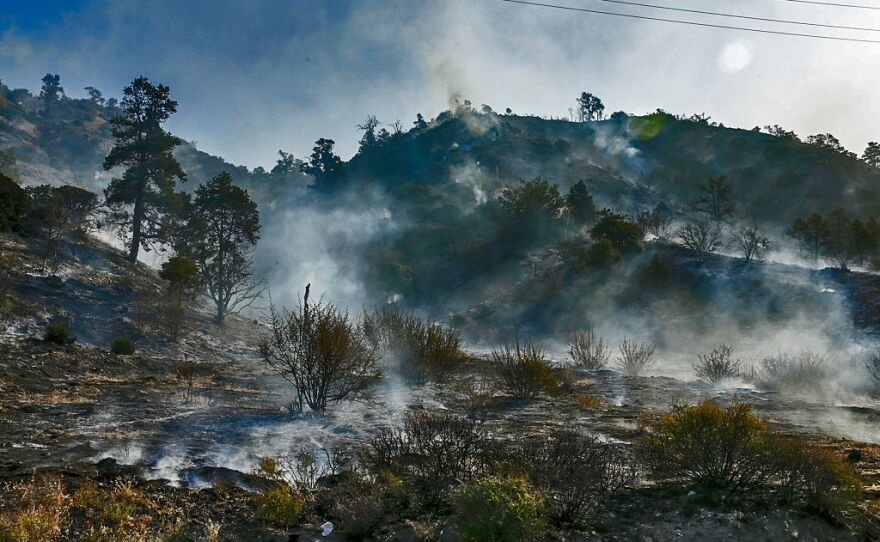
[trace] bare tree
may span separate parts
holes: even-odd
[[[698,361],[693,367],[698,378],[713,386],[726,379],[734,378],[740,374],[742,365],[741,361],[732,357],[732,347],[723,344],[714,348],[711,352],[698,354]]]
[[[653,363],[653,356],[655,349],[654,343],[640,343],[634,340],[625,337],[619,343],[619,354],[617,360],[617,368],[622,372],[628,376],[636,376]]]
[[[685,225],[676,232],[676,236],[680,239],[682,245],[691,250],[705,254],[712,253],[718,249],[721,239],[720,229],[716,225],[706,221],[699,221]]]
[[[750,227],[743,227],[735,231],[733,235],[733,242],[735,246],[742,254],[747,264],[753,260],[761,260],[765,257],[766,253],[772,249],[772,243],[766,236],[762,235],[755,225]]]
[[[321,301],[310,305],[307,285],[305,296],[297,308],[292,311],[271,307],[269,321],[270,336],[259,344],[259,352],[265,362],[293,385],[297,396],[296,406],[301,409],[305,403],[314,411],[324,412],[330,403],[346,400],[355,400],[367,396],[372,385],[380,379],[382,374],[378,364],[379,357],[376,348],[370,345],[360,328],[349,320],[348,313],[340,310],[332,304]]]
[[[569,348],[569,354],[576,367],[591,370],[597,370],[605,367],[611,355],[611,348],[591,329],[584,331],[575,332],[572,342]]]

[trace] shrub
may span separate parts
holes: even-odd
[[[25,190],[12,179],[0,173],[0,232],[10,231],[21,234],[25,233],[26,229],[26,218],[30,210],[30,201]]]
[[[585,269],[594,268],[599,269],[607,267],[619,261],[621,257],[620,252],[609,239],[601,239],[591,244],[589,248],[580,255],[578,262],[580,268]]]
[[[653,363],[653,355],[656,347],[651,343],[640,343],[628,338],[623,338],[619,343],[619,353],[616,365],[619,370],[628,376],[637,376]]]
[[[545,359],[543,347],[533,343],[527,338],[522,344],[517,337],[512,345],[503,345],[497,350],[492,350],[490,362],[497,385],[500,390],[516,398],[525,399],[532,399],[545,392],[555,392],[558,388],[558,382],[552,367]]]
[[[135,353],[135,344],[130,338],[122,336],[114,338],[111,348],[111,353],[121,355],[131,355]]]
[[[766,389],[804,391],[816,390],[822,386],[831,375],[830,365],[826,357],[821,354],[805,351],[795,354],[788,354],[782,353],[772,357],[764,358],[752,372],[748,375],[748,379],[761,387]]]
[[[600,218],[590,230],[590,235],[593,240],[598,241],[606,240],[610,242],[613,248],[620,252],[626,252],[637,251],[641,249],[641,244],[642,236],[637,225],[629,221],[625,216],[618,214],[604,208],[600,213]]]
[[[529,479],[546,497],[545,504],[552,518],[566,524],[582,524],[607,502],[608,495],[621,489],[634,478],[635,470],[631,460],[620,447],[600,441],[594,437],[582,435],[571,430],[560,430],[541,439],[538,443],[525,447],[525,463]]]
[[[821,514],[832,516],[849,506],[861,493],[861,484],[844,458],[830,449],[805,443],[798,438],[779,438],[773,443],[775,460],[783,496],[790,500],[798,497],[803,499],[809,507]]]
[[[537,540],[540,536],[543,525],[541,518],[542,505],[540,496],[523,479],[489,477],[477,481],[464,487],[457,498],[455,518],[463,540],[474,542],[525,542]]]
[[[667,262],[656,253],[649,262],[640,272],[640,281],[643,287],[649,288],[666,286],[672,277],[672,272]]]
[[[75,338],[71,336],[69,325],[63,322],[50,322],[46,327],[44,331],[44,335],[43,339],[47,342],[62,345],[70,344],[75,342]]]
[[[732,347],[723,344],[714,348],[711,352],[698,354],[698,361],[693,367],[698,378],[713,386],[724,380],[734,378],[740,375],[742,362],[740,360],[732,358]]]
[[[346,312],[341,311],[331,304],[320,301],[310,305],[307,296],[294,311],[271,309],[269,320],[270,337],[260,342],[259,351],[265,362],[292,384],[297,395],[297,404],[300,409],[305,402],[313,411],[324,412],[329,403],[360,398],[368,395],[370,389],[381,377],[376,349],[369,344],[362,330],[350,321]]]
[[[569,354],[575,366],[579,368],[590,370],[598,370],[603,368],[607,363],[611,354],[611,348],[605,344],[604,340],[600,337],[591,329],[587,331],[579,331],[575,333],[572,342],[569,347]]]
[[[298,523],[303,506],[303,499],[288,486],[283,484],[279,484],[266,490],[260,494],[259,498],[260,506],[260,512],[263,519],[273,524],[287,528],[290,528]]]
[[[456,330],[422,320],[414,315],[379,310],[362,315],[361,327],[365,335],[375,346],[392,353],[397,362],[400,373],[407,382],[417,384],[447,381],[467,358],[466,354],[461,350],[461,342]]]
[[[678,406],[665,415],[648,419],[645,425],[648,433],[638,444],[644,462],[654,474],[663,477],[686,479],[706,488],[727,489],[747,489],[763,484],[775,473],[770,440],[772,436],[761,419],[753,414],[749,405],[737,403],[724,407],[709,400],[694,406]]]
[[[440,501],[448,489],[461,481],[469,479],[483,472],[485,468],[484,450],[486,445],[485,436],[471,420],[447,414],[410,413],[405,419],[402,427],[382,430],[362,447],[357,454],[358,463],[374,477],[391,477],[401,480],[416,491],[417,496],[431,505]]]

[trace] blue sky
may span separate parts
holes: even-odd
[[[726,124],[745,127],[778,123],[803,135],[829,131],[858,153],[868,140],[880,140],[880,129],[872,119],[880,117],[880,45],[860,45],[758,35],[575,14],[486,0],[215,0],[211,1],[135,0],[0,0],[0,79],[9,86],[37,89],[45,72],[59,73],[69,96],[84,96],[83,86],[96,86],[109,96],[119,95],[123,86],[140,73],[169,85],[181,106],[169,124],[172,130],[208,151],[249,166],[271,166],[279,148],[304,157],[318,137],[334,138],[344,156],[354,152],[358,136],[355,125],[370,113],[389,123],[398,118],[408,124],[418,111],[430,117],[445,109],[454,95],[523,113],[564,116],[581,89],[601,95],[610,111],[648,112],[660,107],[676,113],[707,113]],[[678,0],[676,6],[715,9],[758,15],[880,27],[880,15],[767,0]],[[559,0],[570,5],[596,4],[595,0]]]

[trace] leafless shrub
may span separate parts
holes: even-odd
[[[865,361],[866,368],[874,384],[874,388],[880,388],[880,351],[874,351],[869,355]]]
[[[176,380],[183,390],[185,402],[189,403],[193,399],[194,391],[195,363],[184,360],[183,362],[175,362],[172,367]]]
[[[626,452],[618,446],[601,442],[594,437],[582,435],[571,430],[560,430],[550,435],[544,436],[537,442],[524,447],[527,474],[532,483],[545,494],[545,503],[552,517],[557,521],[569,524],[582,524],[597,512],[607,500],[609,494],[619,490],[632,481],[635,475],[634,463]]]
[[[294,454],[262,458],[259,464],[260,473],[278,481],[283,482],[301,494],[313,495],[318,488],[322,479],[338,474],[349,457],[342,451],[337,449],[332,451],[325,448],[317,450],[312,446],[300,446]]]
[[[456,383],[455,390],[462,398],[465,410],[469,418],[481,421],[484,420],[489,409],[496,404],[495,393],[495,385],[490,375],[483,374],[478,376],[470,376],[462,379]]]
[[[365,312],[361,319],[361,328],[365,336],[376,346],[392,354],[396,359],[400,373],[407,382],[417,384],[447,381],[467,358],[461,347],[460,339],[456,330],[425,321],[412,314],[404,314],[393,311],[377,311]]]
[[[654,343],[641,343],[629,338],[624,337],[618,344],[619,352],[616,362],[617,368],[627,376],[637,376],[653,363],[653,356],[655,349]]]
[[[733,348],[723,344],[713,348],[710,352],[698,354],[698,361],[693,367],[698,378],[713,386],[724,380],[733,378],[740,375],[742,365],[741,361],[732,357]]]
[[[750,262],[753,260],[763,260],[766,254],[772,247],[771,241],[758,230],[756,226],[740,228],[733,233],[733,244],[739,250],[746,262]]]
[[[806,391],[818,389],[824,384],[831,375],[831,369],[826,356],[815,352],[803,351],[797,354],[780,353],[775,356],[764,358],[748,375],[748,380],[762,388],[777,390],[781,389]]]
[[[527,339],[522,343],[517,336],[513,343],[503,345],[497,350],[492,350],[490,362],[498,389],[516,398],[523,399],[532,399],[546,392],[554,392],[558,390],[559,386],[557,378],[551,366],[545,358],[543,347]]]
[[[270,337],[260,343],[259,350],[263,360],[294,386],[300,408],[305,402],[313,411],[324,412],[329,403],[361,398],[368,394],[373,384],[381,378],[376,349],[369,345],[362,331],[350,321],[347,313],[338,309],[332,304],[321,301],[310,305],[307,295],[294,311],[270,309],[269,323]]]
[[[677,230],[676,235],[681,242],[683,246],[691,250],[705,254],[714,252],[718,249],[721,239],[721,233],[718,226],[707,221],[697,221],[686,225]]]
[[[574,334],[572,342],[569,348],[569,354],[576,367],[589,370],[599,370],[606,366],[611,356],[611,350],[610,346],[606,345],[602,337],[598,336],[592,328],[586,331],[579,331]]]
[[[406,483],[415,490],[415,494],[431,503],[436,503],[451,487],[484,471],[485,467],[484,451],[486,443],[485,435],[473,421],[449,414],[432,414],[424,412],[409,414],[400,428],[382,430],[362,447],[356,457],[361,467],[374,477],[392,476]]]

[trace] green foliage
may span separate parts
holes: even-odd
[[[47,342],[62,345],[70,344],[75,342],[75,338],[71,336],[71,331],[69,325],[63,322],[51,322],[45,327],[43,339]]]
[[[298,525],[304,502],[302,497],[295,493],[289,486],[280,483],[275,486],[259,494],[260,512],[263,519],[271,523],[285,528],[289,528]]]
[[[662,287],[668,285],[672,278],[672,272],[666,260],[658,254],[655,254],[648,263],[644,266],[640,272],[640,281],[642,285],[649,288],[658,287]]]
[[[344,165],[340,157],[334,153],[335,141],[325,138],[320,138],[316,142],[308,161],[301,165],[302,172],[313,177],[315,182],[309,187],[320,192],[331,192],[339,187],[344,179]]]
[[[694,201],[694,207],[697,212],[703,214],[707,220],[713,222],[717,225],[732,217],[734,213],[735,208],[731,200],[732,188],[727,181],[725,177],[710,177],[706,184],[699,187],[701,194]]]
[[[170,98],[168,86],[154,85],[146,77],[139,77],[123,90],[122,114],[110,120],[115,143],[102,166],[108,171],[119,166],[126,168],[121,178],[113,178],[105,190],[105,199],[112,212],[107,215],[109,221],[120,228],[120,233],[129,243],[129,259],[136,262],[140,247],[150,250],[170,241],[176,232],[175,214],[179,214],[179,197],[175,193],[175,179],[186,180],[186,175],[172,152],[183,141],[163,129],[162,125],[177,109],[177,102]]]
[[[561,195],[557,186],[537,176],[530,181],[524,181],[517,185],[504,187],[496,202],[498,208],[492,217],[499,226],[498,241],[506,245],[525,246],[553,236],[562,224],[566,209],[566,200]]]
[[[474,482],[462,488],[457,500],[455,518],[463,540],[474,542],[526,542],[539,539],[543,527],[542,512],[542,498],[524,479],[489,477]]]
[[[262,294],[262,283],[252,280],[253,270],[251,253],[259,238],[260,226],[257,207],[246,190],[233,184],[231,175],[224,171],[196,189],[187,231],[188,246],[199,273],[200,281],[214,302],[216,309],[215,321],[218,325],[222,324],[227,315],[241,310],[251,305]]]
[[[591,223],[594,219],[596,215],[596,206],[592,197],[583,180],[580,180],[570,187],[569,192],[566,196],[566,204],[572,221],[580,225],[586,225]]]
[[[600,218],[590,230],[590,237],[595,241],[607,240],[611,243],[612,247],[621,253],[633,252],[641,249],[641,234],[638,226],[631,222],[625,217],[612,211],[606,209],[600,212]]]
[[[134,341],[128,337],[120,336],[114,339],[111,348],[111,353],[121,355],[130,355],[134,354],[136,350]]]
[[[12,179],[4,174],[0,173],[0,232],[5,232],[9,231],[23,235],[26,231],[26,220],[30,210],[30,201],[25,190],[21,187]]]
[[[621,256],[620,252],[609,239],[601,239],[589,245],[591,246],[581,254],[577,261],[579,267],[589,269],[602,269],[610,266],[620,260]]]

